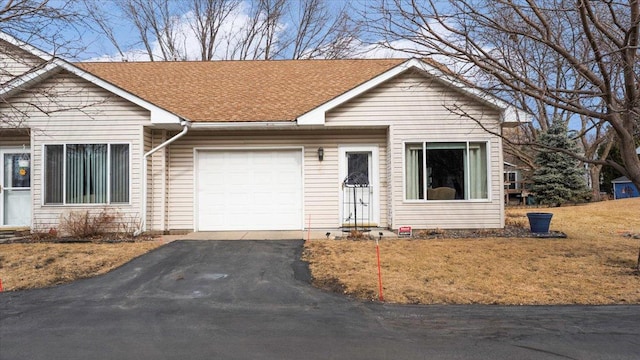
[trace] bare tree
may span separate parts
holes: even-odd
[[[220,43],[219,37],[223,25],[238,7],[242,2],[239,0],[191,0],[190,7],[186,11],[193,11],[193,20],[190,25],[194,33],[200,47],[200,60],[213,60],[216,48]]]
[[[252,60],[261,59],[268,60],[277,57],[279,48],[279,34],[286,8],[288,4],[288,0],[255,0],[250,2],[251,6],[249,13],[249,17],[246,23],[235,36],[236,45],[231,57],[243,60]]]
[[[330,0],[255,0],[250,3],[249,19],[238,33],[234,34],[236,48],[232,52],[231,58],[246,59],[273,59],[282,58],[299,59],[322,58],[342,58],[352,55],[358,41],[359,28],[354,22],[350,21],[350,9],[348,4],[335,3]],[[336,8],[335,4],[342,5]]]
[[[369,12],[367,22],[376,34],[383,36],[382,42],[388,46],[411,52],[419,56],[443,56],[465,66],[453,67],[462,76],[470,74],[484,82],[485,89],[499,95],[514,98],[520,97],[540,114],[566,113],[570,118],[585,117],[593,124],[581,131],[582,135],[595,134],[590,131],[599,125],[603,135],[613,131],[620,147],[622,162],[588,157],[581,153],[570,153],[582,161],[599,165],[609,165],[628,177],[636,186],[640,187],[640,161],[635,151],[639,134],[640,84],[639,40],[640,36],[640,6],[638,0],[603,2],[580,0],[500,0],[490,1],[460,0],[452,1],[379,0],[375,15]],[[515,56],[507,56],[496,49],[506,48],[519,50]],[[541,128],[546,123],[540,120]]]
[[[185,0],[178,2],[167,0],[110,0],[107,6],[96,7],[93,0],[82,0],[87,12],[87,17],[93,30],[103,35],[111,42],[119,56],[127,60],[135,60],[131,52],[141,48],[145,58],[153,61],[235,59],[248,60],[264,59],[339,58],[351,54],[358,39],[358,28],[349,21],[349,6],[328,0]],[[116,36],[116,30],[124,26],[131,29],[135,41],[127,43]]]
[[[593,202],[602,200],[600,193],[600,177],[603,166],[603,162],[607,159],[615,143],[615,134],[611,127],[604,128],[600,122],[593,124],[593,130],[580,137],[581,144],[584,150],[584,156],[590,159],[597,160],[597,162],[588,163],[588,168],[591,185]],[[586,119],[582,116],[582,128],[586,129],[590,127],[591,119]]]
[[[348,4],[336,9],[330,9],[327,0],[300,0],[291,21],[294,27],[292,33],[290,56],[292,59],[315,58],[343,58],[353,54],[354,44],[358,37],[358,26],[350,21]]]
[[[95,2],[90,0],[82,0],[87,11],[88,19],[87,23],[100,33],[104,34],[121,56],[126,57],[126,52],[138,46],[142,46],[150,61],[168,61],[187,60],[187,55],[183,46],[184,36],[183,32],[179,27],[180,14],[178,8],[172,5],[170,1],[164,0],[112,0],[97,7]],[[131,35],[136,39],[132,44],[123,44],[119,38],[114,35],[116,29],[123,25],[122,21],[134,31]],[[118,10],[116,14],[111,13]]]
[[[0,31],[9,36],[0,41],[0,133],[8,131],[29,131],[23,126],[29,115],[23,110],[26,106],[46,114],[63,109],[65,106],[43,106],[44,103],[55,104],[60,94],[60,90],[45,86],[33,89],[19,82],[26,76],[30,76],[47,69],[55,58],[49,54],[73,58],[82,48],[76,40],[82,34],[76,26],[80,18],[74,7],[74,1],[26,0],[0,0]],[[38,95],[44,101],[33,100],[29,103],[15,104],[11,99],[17,92],[27,92]],[[28,43],[34,53],[20,49],[20,45]],[[40,50],[32,45],[42,47],[45,51]]]
[[[75,50],[75,45],[69,36],[77,36],[79,30],[74,28],[78,20],[78,14],[74,6],[75,0],[61,0],[57,1],[47,0],[0,0],[0,31],[19,37],[25,42],[46,46],[51,52],[68,51],[67,55],[73,55],[72,51]],[[65,35],[62,30],[65,30]]]

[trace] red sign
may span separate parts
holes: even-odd
[[[410,226],[400,226],[398,230],[398,236],[402,236],[411,237],[412,235],[412,227]]]

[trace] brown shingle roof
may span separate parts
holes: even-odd
[[[75,65],[139,97],[188,120],[203,122],[250,121],[290,121],[349,90],[402,63],[405,59],[355,60],[290,60],[266,61],[162,62],[75,63]]]

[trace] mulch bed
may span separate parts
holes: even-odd
[[[448,230],[438,229],[416,230],[409,239],[421,240],[424,239],[455,239],[474,238],[478,239],[485,238],[567,238],[566,234],[562,232],[552,230],[547,233],[532,233],[528,227],[512,226],[508,225],[501,229],[470,229]],[[336,237],[336,240],[367,240],[376,238],[367,231],[354,233],[352,230],[351,234],[340,237]]]
[[[566,234],[562,232],[552,230],[547,233],[532,233],[529,228],[514,226],[506,226],[502,229],[483,229],[461,230],[444,230],[440,229],[424,230],[415,231],[412,238],[419,239],[441,239],[478,238],[494,238],[498,237],[511,238],[567,238]]]

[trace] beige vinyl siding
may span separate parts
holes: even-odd
[[[165,147],[151,155],[147,163],[148,180],[147,199],[147,229],[152,230],[163,230],[167,221],[166,216],[167,198],[165,189],[167,182],[167,157],[169,149]],[[145,152],[147,152],[163,143],[168,139],[166,130],[154,130],[149,132],[148,145],[145,143]]]
[[[386,130],[315,131],[273,130],[237,132],[227,131],[193,131],[171,145],[168,175],[168,222],[167,226],[169,230],[191,230],[194,226],[194,149],[221,148],[225,149],[286,148],[303,148],[304,197],[303,202],[304,228],[311,216],[311,228],[335,228],[340,225],[339,212],[339,205],[341,193],[338,164],[338,145],[377,145],[379,149],[381,193],[380,211],[382,226],[387,226],[385,217],[387,202],[381,199],[386,199]],[[317,152],[318,147],[323,147],[325,152],[324,160],[319,162]]]
[[[130,145],[130,204],[108,206],[118,211],[125,221],[135,221],[140,219],[141,197],[140,178],[143,133],[143,125],[149,124],[149,112],[71,74],[61,73],[40,84],[31,91],[12,98],[12,104],[27,112],[28,118],[25,123],[31,130],[34,175],[32,179],[34,218],[34,227],[45,229],[58,226],[59,219],[72,211],[101,211],[105,205],[43,205],[43,157],[45,144],[125,143]],[[49,113],[46,114],[32,106],[26,105],[33,102]],[[54,98],[44,97],[44,93],[59,95]],[[6,111],[6,105],[0,111]]]
[[[43,64],[43,60],[31,54],[4,41],[0,40],[0,84],[3,84],[16,77],[24,74],[32,70],[37,66]]]
[[[387,195],[385,200],[387,203],[387,210],[385,214],[387,220],[387,224],[388,224],[390,228],[393,223],[393,211],[392,200],[394,197],[394,188],[392,182],[393,179],[391,155],[388,151],[388,155],[385,162],[386,170],[386,190]],[[387,131],[387,144],[386,142],[387,149],[393,149],[392,138],[393,140],[393,128],[388,126]]]
[[[152,179],[147,181],[147,194],[146,198],[147,206],[147,212],[145,221],[148,228],[152,224],[154,211],[154,203],[151,195],[153,191],[154,184]],[[152,147],[152,134],[153,130],[150,128],[144,128],[142,137],[143,144],[143,148],[141,152],[143,154],[149,151]],[[153,174],[153,164],[151,160],[147,162],[146,170],[147,174]],[[142,165],[141,168],[142,171]]]
[[[504,226],[502,196],[502,148],[500,139],[487,133],[473,120],[461,117],[447,110],[453,106],[460,106],[469,114],[482,122],[484,126],[493,131],[499,131],[499,115],[497,111],[445,86],[438,80],[427,77],[416,71],[410,71],[395,78],[329,112],[326,118],[326,126],[389,126],[389,162],[387,166],[389,177],[391,203],[389,207],[392,228],[407,225],[417,228],[496,228]],[[490,199],[486,201],[478,200],[471,201],[419,202],[406,201],[404,191],[404,142],[444,142],[489,141],[488,151],[490,155]]]

